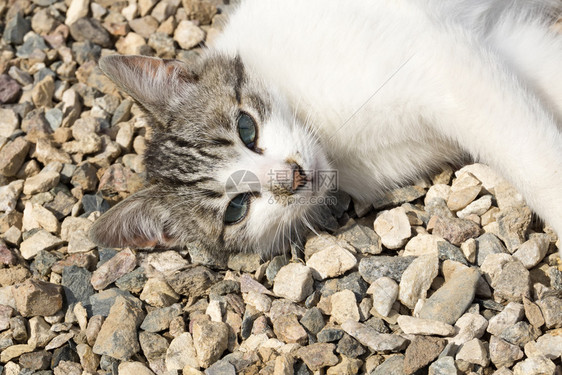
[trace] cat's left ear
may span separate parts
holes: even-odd
[[[177,60],[165,60],[157,58],[142,56],[131,56],[111,55],[100,58],[99,65],[100,69],[118,86],[132,97],[150,112],[160,114],[166,111],[166,108],[176,95],[182,95],[189,91],[190,86],[196,83],[198,79],[197,74],[190,70],[185,63]]]
[[[158,187],[151,186],[136,193],[117,204],[95,221],[90,230],[90,238],[97,246],[119,248],[125,247],[142,248],[151,248],[160,245],[169,245],[174,242],[168,238],[166,228],[168,220],[169,211],[165,204],[165,198]]]

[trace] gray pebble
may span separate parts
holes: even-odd
[[[389,357],[370,374],[375,375],[404,375],[404,355],[399,354]]]
[[[482,265],[485,259],[489,254],[502,253],[507,253],[507,250],[501,241],[493,234],[489,233],[485,233],[476,239],[477,250],[476,259],[476,263],[480,266]]]
[[[5,41],[13,44],[18,45],[23,43],[23,39],[25,35],[31,28],[31,23],[29,19],[24,18],[21,12],[16,12],[15,15],[8,19],[2,36]]]
[[[359,264],[359,273],[368,283],[372,283],[381,277],[386,276],[400,283],[400,281],[402,274],[405,270],[415,258],[411,256],[405,257],[379,256],[374,256],[372,257],[366,257],[362,259]]]
[[[425,303],[419,312],[419,318],[436,320],[453,325],[471,304],[474,298],[477,283],[480,277],[478,270],[473,268],[467,268],[467,269],[455,272],[455,277],[451,279],[435,292]]]
[[[89,304],[90,298],[95,292],[90,282],[91,276],[91,272],[84,268],[73,265],[73,266],[64,267],[62,275],[62,283],[64,290],[67,303],[70,304],[77,302],[81,302],[85,304]]]

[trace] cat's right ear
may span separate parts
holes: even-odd
[[[99,62],[100,69],[120,88],[132,97],[148,111],[157,114],[165,114],[168,106],[176,96],[184,94],[189,91],[189,87],[197,82],[198,78],[197,74],[190,70],[185,63],[177,60],[165,60],[157,58],[142,56],[135,56],[110,55],[101,58]]]
[[[166,235],[165,224],[167,220],[167,211],[162,203],[162,196],[157,187],[153,186],[136,193],[122,201],[98,218],[90,229],[90,239],[97,245],[101,247],[120,248],[126,247],[139,248],[150,248],[159,245],[169,245],[171,241]]]

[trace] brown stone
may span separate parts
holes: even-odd
[[[121,277],[134,269],[136,265],[136,255],[132,250],[127,249],[120,252],[102,265],[92,274],[91,281],[92,286],[97,290],[101,290]]]
[[[288,314],[279,317],[273,321],[273,328],[276,335],[278,339],[284,342],[289,343],[298,343],[302,345],[306,344],[308,340],[308,334],[299,322],[295,314]]]
[[[404,362],[404,374],[412,374],[418,370],[426,366],[434,360],[442,351],[446,345],[446,341],[445,339],[428,336],[416,336],[406,350]]]
[[[21,94],[21,89],[20,85],[16,81],[6,74],[0,74],[0,104],[13,103],[17,102]]]
[[[205,25],[210,24],[214,16],[217,12],[217,8],[211,1],[205,0],[183,0],[182,2],[189,19],[199,21],[201,25]]]
[[[28,269],[21,265],[18,265],[14,267],[0,269],[0,285],[5,286],[17,284],[23,282],[30,277],[31,277],[31,273]]]
[[[95,266],[97,262],[97,257],[91,252],[86,253],[80,253],[70,254],[65,258],[57,262],[52,266],[51,271],[57,273],[62,274],[63,269],[68,266],[72,266],[75,265],[79,267],[87,269],[91,271]]]
[[[458,246],[470,238],[475,238],[479,236],[481,232],[481,229],[479,225],[469,220],[458,219],[456,218],[439,217],[436,222],[433,230],[433,234],[441,237],[453,244]]]
[[[138,339],[137,331],[144,318],[144,312],[138,307],[123,297],[118,296],[110,310],[109,315],[101,327],[93,347],[93,353],[101,355],[108,355],[115,358],[123,360],[127,359],[131,357],[140,350],[140,345]]]
[[[195,347],[199,364],[203,367],[208,367],[218,360],[222,354],[228,347],[228,343],[229,329],[227,323],[200,320],[193,323],[193,343]]]
[[[324,367],[337,365],[338,361],[338,357],[333,353],[336,345],[329,343],[316,343],[300,348],[297,352],[297,356],[301,358],[305,363],[309,369],[313,371],[317,371]]]
[[[23,367],[27,369],[34,370],[44,370],[49,368],[51,360],[52,353],[43,350],[43,351],[34,352],[30,353],[25,353],[20,356],[19,360],[19,364]]]
[[[1,148],[0,153],[0,174],[7,176],[14,176],[18,171],[24,162],[30,146],[30,143],[26,141],[23,137],[19,137]]]
[[[545,323],[544,318],[540,309],[539,306],[527,298],[523,296],[523,303],[526,317],[530,324],[537,328],[541,327]]]
[[[62,308],[63,299],[62,296],[62,286],[34,279],[29,279],[23,283],[14,286],[14,296],[18,312],[24,317],[35,316],[48,316],[53,315]]]

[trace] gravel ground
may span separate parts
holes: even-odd
[[[97,68],[98,57],[113,53],[151,55],[188,61],[199,53],[202,42],[212,43],[231,6],[218,1],[192,0],[95,0],[0,0],[0,280],[0,365],[4,375],[29,374],[259,374],[494,374],[498,375],[561,374],[562,341],[562,267],[556,249],[557,239],[552,230],[537,222],[517,192],[484,165],[472,164],[457,171],[447,170],[427,180],[391,192],[373,205],[363,205],[340,193],[333,211],[332,231],[308,239],[300,260],[281,256],[266,261],[253,254],[231,256],[227,264],[219,264],[197,250],[148,252],[96,248],[87,237],[88,229],[101,212],[143,186],[142,156],[149,131],[138,107],[116,90]]]

